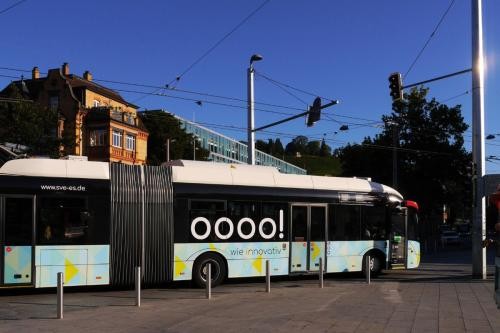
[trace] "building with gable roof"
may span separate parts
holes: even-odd
[[[148,133],[137,114],[138,106],[126,101],[119,93],[94,82],[92,75],[89,71],[84,72],[82,77],[70,73],[68,64],[64,63],[61,68],[50,69],[45,77],[41,77],[38,66],[33,68],[31,79],[24,79],[12,82],[18,89],[24,97],[50,109],[57,110],[58,114],[57,135],[61,138],[65,135],[74,139],[74,145],[60,148],[62,155],[88,156],[88,160],[126,163],[124,164],[145,164],[147,156],[147,143]]]

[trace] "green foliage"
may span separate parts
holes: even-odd
[[[148,142],[147,163],[151,165],[159,165],[166,161],[166,145],[167,139],[170,139],[170,160],[182,159],[193,160],[194,148],[196,149],[196,160],[207,160],[209,153],[206,149],[201,148],[199,142],[195,139],[193,135],[187,133],[181,128],[180,123],[175,117],[161,110],[140,112],[139,116],[149,132]]]
[[[422,87],[412,89],[409,94],[405,94],[405,100],[394,103],[392,114],[383,117],[384,125],[383,131],[374,138],[366,137],[361,145],[348,145],[335,153],[342,159],[343,176],[366,176],[385,184],[392,185],[393,159],[393,144],[397,146],[397,188],[405,197],[418,201],[421,207],[421,213],[425,216],[436,216],[442,211],[443,203],[452,209],[452,216],[469,217],[471,202],[471,155],[463,147],[463,134],[468,128],[461,114],[461,105],[449,107],[434,100],[427,100],[428,89]]]
[[[11,98],[10,102],[0,102],[0,142],[10,142],[24,145],[30,148],[28,153],[34,155],[47,155],[53,157],[59,157],[59,148],[63,141],[58,139],[56,133],[58,117],[57,111],[42,107],[34,102],[23,101],[23,97],[19,90],[15,85],[12,84],[4,90],[2,97]]]
[[[339,176],[341,173],[341,164],[339,159],[332,156],[322,157],[323,156],[303,155],[301,157],[291,156],[285,156],[285,160],[290,163],[298,166],[307,170],[307,174],[311,175],[326,176]]]

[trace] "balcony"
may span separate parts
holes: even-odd
[[[111,149],[111,153],[110,158],[113,158],[128,161],[134,161],[136,157],[136,152],[134,151],[126,150],[122,148],[118,147],[113,147],[112,145]]]

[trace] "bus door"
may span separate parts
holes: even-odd
[[[313,272],[319,270],[319,259],[323,257],[323,265],[326,266],[325,249],[326,243],[327,205],[307,204],[293,204],[291,207],[291,219],[292,223],[291,230],[292,237],[291,244],[290,272]]]
[[[2,254],[0,257],[1,272],[0,279],[0,284],[10,285],[21,284],[33,284],[33,253],[34,231],[34,203],[35,201],[33,196],[0,196],[0,242]]]
[[[406,268],[407,260],[407,252],[406,250],[408,245],[407,242],[407,208],[402,208],[393,211],[391,218],[391,229],[389,243],[390,241],[390,263],[392,269],[402,269]]]

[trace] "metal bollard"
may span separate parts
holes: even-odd
[[[136,296],[135,305],[138,307],[142,306],[141,305],[141,267],[139,266],[138,265],[135,269],[135,292]]]
[[[319,273],[319,287],[322,288],[324,287],[324,282],[323,278],[324,278],[323,258],[321,256],[319,259],[319,266],[320,264]]]
[[[370,256],[367,256],[366,259],[365,267],[366,267],[365,271],[366,275],[366,280],[367,284],[370,284],[371,282],[370,276],[371,274],[370,260]]]
[[[270,261],[268,260],[266,260],[266,293],[270,293]]]
[[[62,272],[58,272],[57,275],[57,319],[63,319],[63,291],[64,279],[64,275]]]
[[[211,263],[208,263],[207,266],[206,284],[206,297],[207,299],[211,299]]]

